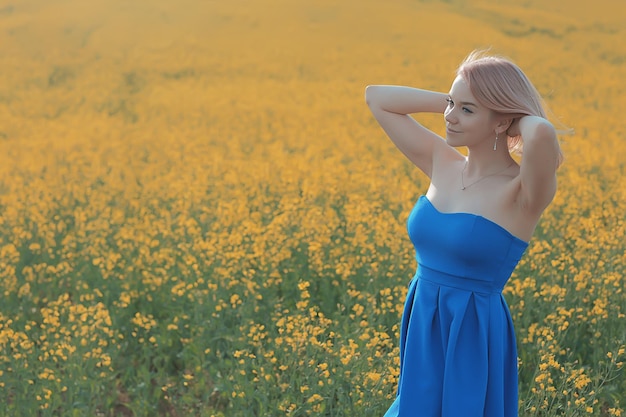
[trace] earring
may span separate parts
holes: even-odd
[[[498,135],[497,131],[496,134],[493,150],[496,151],[497,147]]]

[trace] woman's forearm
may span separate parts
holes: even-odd
[[[371,85],[366,88],[365,96],[367,104],[372,108],[378,108],[390,112],[400,114],[410,114],[423,112],[436,113],[443,113],[447,105],[446,99],[448,94],[402,86],[378,85]]]

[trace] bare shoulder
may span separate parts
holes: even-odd
[[[453,147],[449,146],[443,139],[438,143],[437,143],[433,150],[433,154],[432,158],[433,162],[433,175],[436,171],[440,173],[445,172],[449,172],[460,167],[462,167],[466,160],[466,157]]]
[[[430,195],[438,194],[437,200],[448,200],[454,197],[456,191],[460,190],[461,184],[460,180],[461,176],[461,172],[466,161],[466,157],[454,148],[442,142],[441,146],[438,147],[433,154],[433,159],[430,189]],[[443,202],[446,207],[448,203]],[[447,197],[442,198],[442,194]]]

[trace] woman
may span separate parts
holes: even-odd
[[[554,126],[546,119],[540,95],[521,70],[507,58],[473,52],[461,64],[448,94],[400,86],[367,86],[366,101],[381,127],[404,155],[431,179],[426,195],[419,198],[408,219],[408,234],[416,250],[417,272],[410,284],[402,319],[400,349],[400,375],[397,396],[384,417],[510,417],[518,414],[517,356],[515,337],[510,314],[501,291],[524,252],[543,211],[552,201],[557,188],[556,171],[562,158]],[[422,112],[443,113],[446,126],[446,139],[442,138],[418,123],[409,115]],[[523,154],[520,165],[511,156],[512,151],[521,152],[523,144]],[[467,147],[467,158],[454,148]]]

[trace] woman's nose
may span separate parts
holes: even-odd
[[[453,124],[456,122],[456,118],[454,116],[452,111],[447,109],[448,110],[444,111],[444,120],[448,123]]]

